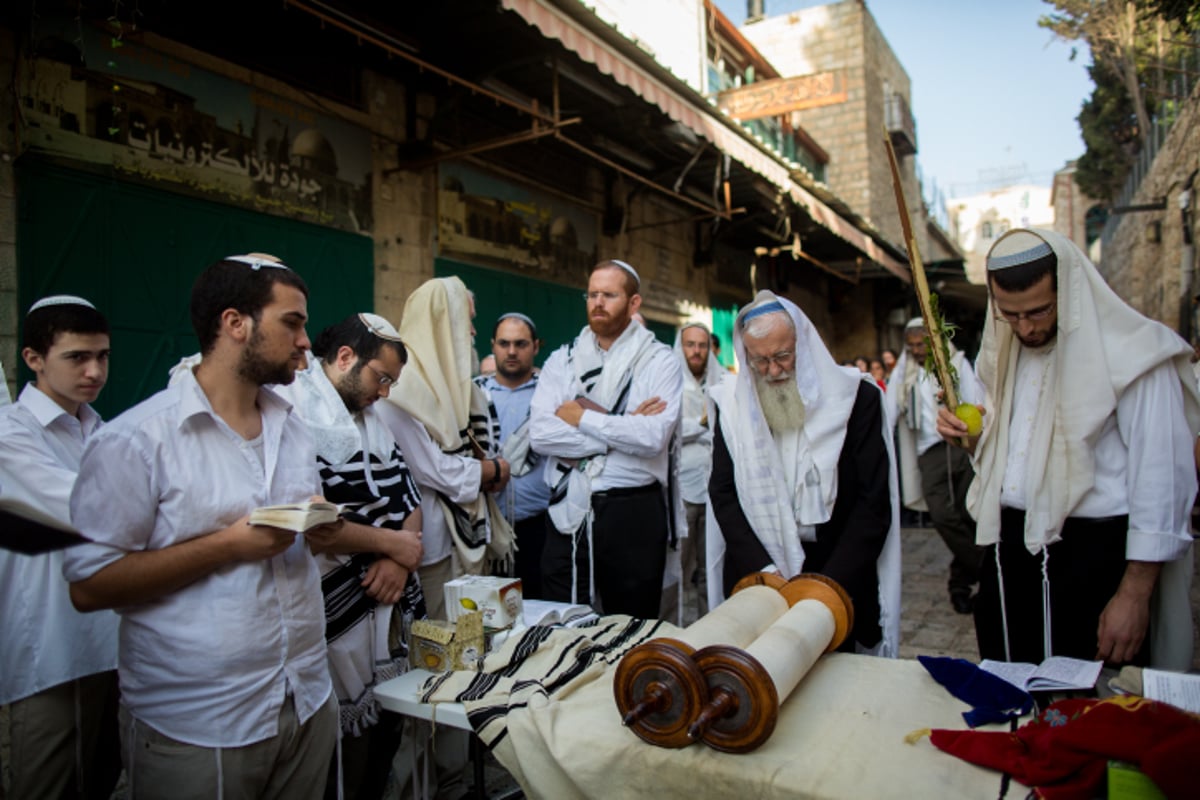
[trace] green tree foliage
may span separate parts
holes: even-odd
[[[1200,26],[1200,0],[1148,0],[1144,5],[1152,12],[1162,17],[1166,22],[1178,24],[1183,30],[1194,31]]]
[[[1082,189],[1097,198],[1111,198],[1120,190],[1134,157],[1150,134],[1152,116],[1174,102],[1168,95],[1168,65],[1178,62],[1186,29],[1200,18],[1200,0],[1044,0],[1055,10],[1039,19],[1039,25],[1065,40],[1085,42],[1093,56],[1089,72],[1096,87],[1077,118],[1088,151],[1079,159],[1077,177]]]
[[[1086,100],[1077,118],[1087,150],[1077,161],[1075,177],[1082,191],[1094,198],[1113,198],[1120,190],[1138,149],[1137,120],[1128,93],[1118,79],[1108,70],[1099,69],[1093,64],[1088,71],[1096,86],[1090,98]]]

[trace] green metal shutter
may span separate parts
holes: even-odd
[[[27,157],[17,162],[17,212],[18,303],[23,312],[38,298],[53,293],[75,293],[90,299],[111,321],[113,352],[109,381],[95,406],[108,419],[166,386],[168,369],[183,356],[198,351],[197,341],[191,329],[188,310],[191,285],[203,268],[225,256],[254,251],[276,254],[303,276],[310,289],[308,334],[312,335],[351,312],[373,309],[373,241],[368,237],[240,209],[52,164]],[[23,383],[32,377],[22,363],[19,378]]]

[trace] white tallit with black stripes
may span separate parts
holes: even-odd
[[[567,361],[574,375],[574,395],[594,402],[612,414],[625,414],[627,401],[634,376],[642,362],[654,355],[657,343],[653,333],[639,324],[630,323],[605,353],[599,346],[591,329],[586,326],[573,343],[567,346]],[[577,462],[550,457],[544,476],[552,491],[548,513],[556,529],[566,535],[574,534],[586,520],[591,508],[591,480],[603,471],[605,456],[601,454]]]
[[[322,360],[311,356],[308,368],[297,372],[294,383],[276,388],[290,402],[313,436],[324,498],[342,507],[344,516],[354,522],[396,530],[420,504],[420,494],[394,438],[370,407],[358,415],[352,415],[325,372]],[[362,583],[367,571],[380,556],[373,553],[341,555],[326,553],[315,556],[320,571],[325,606],[327,650],[333,687],[339,701],[341,725],[344,733],[356,736],[378,720],[379,706],[372,688],[405,670],[407,662],[406,642],[395,652],[390,651],[388,637],[394,608],[408,620],[426,616],[424,598],[415,572],[411,574],[398,604],[381,606],[364,591]]]
[[[659,620],[641,620],[622,615],[601,617],[594,623],[575,628],[535,626],[514,632],[499,650],[486,658],[482,672],[450,671],[431,678],[422,689],[421,702],[463,702],[472,728],[486,746],[493,750],[508,740],[509,723],[521,719],[526,710],[541,706],[567,690],[597,679],[632,648],[654,637],[678,635],[679,629]]]

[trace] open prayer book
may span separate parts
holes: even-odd
[[[250,515],[249,523],[253,525],[266,525],[301,533],[318,526],[336,522],[339,516],[340,510],[336,504],[325,502],[307,502],[303,503],[279,505],[256,508]]]
[[[579,604],[573,604],[540,600],[525,598],[523,602],[523,620],[526,626],[530,627],[539,625],[544,626],[559,624],[569,627],[575,627],[599,617],[590,606]]]
[[[1038,664],[984,660],[978,665],[981,669],[999,677],[1025,691],[1054,691],[1089,690],[1094,688],[1103,664],[1101,661],[1090,661],[1060,656],[1053,656]]]
[[[1143,694],[1147,698],[1167,703],[1194,714],[1200,714],[1200,675],[1157,670],[1148,668],[1143,670]]]
[[[28,555],[35,555],[62,549],[88,541],[78,530],[38,509],[12,497],[0,498],[0,548]]]

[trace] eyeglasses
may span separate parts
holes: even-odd
[[[365,366],[374,373],[380,386],[385,388],[394,385],[399,378],[394,378],[390,375],[375,368],[368,363],[363,366]]]
[[[749,364],[755,369],[761,372],[766,370],[771,363],[785,369],[791,360],[795,355],[794,351],[782,351],[769,356],[752,357],[748,359]]]
[[[1016,324],[1022,320],[1037,321],[1041,321],[1049,318],[1056,311],[1056,303],[1052,302],[1044,306],[1025,312],[1011,312],[998,309],[994,319],[1010,324]]]
[[[584,299],[591,302],[595,302],[602,299],[606,302],[614,302],[622,296],[622,293],[612,292],[589,291],[583,293]]]

